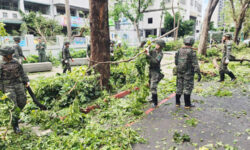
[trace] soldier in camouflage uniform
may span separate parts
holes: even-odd
[[[15,51],[13,57],[14,58],[21,64],[22,64],[22,59],[23,57],[25,61],[26,60],[25,55],[24,57],[22,49],[19,44],[20,42],[20,38],[19,37],[15,37],[14,40],[16,44],[13,48],[14,48]]]
[[[74,61],[71,56],[69,51],[69,47],[70,43],[69,42],[65,42],[64,45],[64,47],[62,51],[62,56],[63,62],[62,60],[63,69],[63,73],[66,73],[67,70],[71,72],[70,59],[73,61]]]
[[[152,96],[152,101],[154,105],[154,107],[157,107],[158,103],[157,88],[158,84],[160,81],[164,76],[161,72],[160,64],[163,57],[162,49],[165,47],[165,42],[161,40],[157,40],[159,41],[156,41],[156,48],[154,50],[147,52],[147,59],[149,63],[149,75],[150,85],[150,89]]]
[[[4,49],[0,49],[0,53],[3,57],[3,62],[0,66],[0,83],[2,87],[3,92],[8,94],[9,92],[8,97],[14,102],[15,106],[12,113],[12,125],[15,133],[19,133],[21,132],[18,125],[19,115],[21,110],[25,107],[27,98],[26,97],[25,87],[24,84],[25,84],[27,88],[29,85],[29,80],[26,74],[24,73],[22,65],[12,57],[12,54],[16,52],[13,48],[9,47],[5,47]]]
[[[38,50],[39,60],[39,62],[46,62],[46,50],[45,52],[46,48],[46,44],[44,42],[43,43],[41,38],[40,37],[38,40],[39,43],[36,45],[36,50]]]
[[[220,78],[219,82],[223,82],[225,78],[225,74],[227,74],[231,77],[231,81],[237,80],[236,79],[236,78],[234,74],[230,71],[229,71],[227,66],[228,66],[231,53],[232,46],[231,35],[232,34],[225,34],[223,38],[224,47],[222,60],[221,61],[219,72],[220,76]]]
[[[199,77],[198,81],[202,80],[201,79],[200,69],[199,66],[195,51],[193,51],[192,46],[194,43],[194,38],[192,37],[187,37],[184,41],[185,46],[183,48],[179,49],[175,56],[175,63],[177,70],[177,79],[176,84],[177,82],[176,101],[176,106],[179,107],[180,107],[181,102],[180,101],[181,95],[184,93],[185,108],[190,109],[188,108],[193,107],[195,106],[191,104],[191,99],[190,101],[192,91],[194,86],[194,77],[195,73],[197,73]]]

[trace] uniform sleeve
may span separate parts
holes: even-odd
[[[163,57],[163,55],[164,54],[160,53],[155,57],[153,57],[150,55],[148,56],[147,54],[147,58],[149,61],[149,63],[154,64],[159,64],[161,61]]]
[[[68,56],[71,60],[72,58],[72,57],[68,48]]]
[[[229,59],[231,54],[232,47],[232,43],[233,42],[229,41],[226,46],[226,58]]]
[[[193,52],[192,56],[193,54],[192,61],[192,65],[194,68],[194,72],[200,74],[200,69],[198,61],[196,54],[196,53],[194,50]]]
[[[36,45],[36,50],[39,50],[39,44]]]
[[[175,54],[175,64],[177,67],[178,63],[178,58],[179,52],[178,50]]]
[[[65,59],[66,59],[66,57],[65,54],[66,56],[65,52],[65,48],[63,48],[62,51],[62,58]]]
[[[21,75],[22,81],[25,83],[29,82],[29,79],[26,73],[25,74],[23,68],[21,64],[19,64],[19,71]]]
[[[18,50],[19,56],[24,57],[25,57],[23,54],[22,48],[19,46],[18,45]]]

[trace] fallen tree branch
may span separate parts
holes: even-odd
[[[215,67],[217,71],[218,69],[219,71],[219,66],[217,62],[217,59],[215,57],[213,60],[214,69]]]

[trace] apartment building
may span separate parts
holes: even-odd
[[[144,15],[143,19],[140,24],[140,29],[142,30],[143,34],[144,37],[148,37],[150,35],[161,35],[165,33],[166,32],[164,28],[164,15],[162,20],[161,22],[162,9],[161,4],[162,0],[154,0],[154,1],[153,5],[148,8]],[[202,10],[202,0],[174,0],[173,6],[175,13],[179,11],[181,15],[183,20],[194,20],[196,23],[194,30],[195,35],[198,36],[199,33],[201,28]],[[164,0],[165,4],[165,7],[170,14],[172,15],[172,0]]]
[[[211,21],[215,22],[214,23],[214,27],[216,28],[225,26],[224,25],[224,17],[222,13],[224,8],[224,4],[225,0],[220,0],[216,7],[212,16]]]
[[[66,23],[65,8],[64,9],[65,4],[65,0],[0,0],[0,22],[2,22],[6,24],[6,29],[10,34],[12,30],[19,30],[20,26],[22,22],[22,18],[19,12],[20,11],[27,13],[31,12],[32,11],[41,13],[44,16],[48,18],[57,20],[61,25],[66,27]],[[89,13],[89,0],[70,0],[71,16],[72,27],[81,27],[84,23],[85,19],[84,21],[85,16]]]
[[[152,5],[148,7],[148,8],[144,13],[142,21],[140,21],[139,26],[140,31],[142,39],[146,38],[150,35],[161,35],[165,33],[166,32],[164,28],[164,15],[162,21],[161,20],[162,9],[161,4],[162,0],[154,0]],[[199,33],[201,29],[202,15],[202,0],[174,0],[173,7],[175,12],[181,11],[180,12],[183,19],[184,20],[194,20],[196,24],[194,28],[194,34],[197,39],[199,37]],[[121,40],[127,41],[130,43],[135,43],[132,45],[136,45],[134,44],[139,42],[137,40],[137,35],[135,29],[133,25],[127,18],[123,17],[119,20],[119,22],[110,21],[110,25],[111,39],[118,40],[123,39]],[[165,4],[165,7],[170,14],[172,15],[172,0],[164,0]],[[115,5],[115,1],[111,1],[110,5],[111,7]],[[160,29],[160,25],[161,23],[161,27]]]

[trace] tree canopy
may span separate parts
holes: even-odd
[[[29,14],[25,14],[22,12],[21,11],[22,18],[23,16],[22,20],[24,21],[21,26],[20,31],[24,33],[31,33],[38,36],[42,36],[44,38],[49,36],[53,36],[57,35],[61,33],[63,27],[61,25],[60,26],[56,20],[49,19],[44,17],[40,14],[39,13],[31,12]]]
[[[181,36],[189,35],[193,34],[194,30],[194,28],[195,22],[193,20],[189,20],[183,21],[181,17],[180,20],[180,24],[178,32],[178,36],[179,36],[183,37]],[[173,27],[174,17],[168,12],[166,12],[164,22],[164,29],[165,27],[166,31],[169,31],[173,29]],[[174,15],[176,16],[176,20],[178,20],[180,16],[180,13],[178,12]],[[176,25],[177,27],[177,23],[176,21]]]
[[[0,36],[6,36],[7,34],[7,33],[4,27],[5,25],[5,24],[0,22]]]

